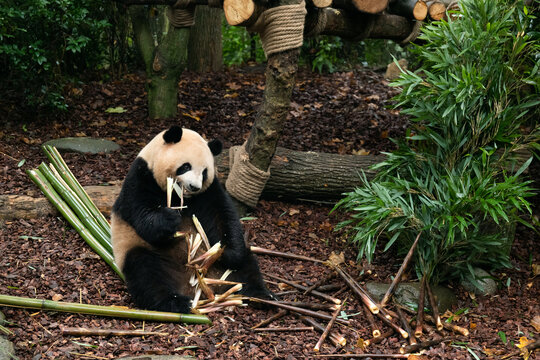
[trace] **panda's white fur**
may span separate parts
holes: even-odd
[[[256,259],[244,242],[242,228],[231,199],[217,179],[213,157],[221,152],[221,143],[216,140],[208,142],[194,131],[174,126],[160,133],[143,148],[132,165],[123,184],[121,192],[114,205],[111,218],[111,229],[115,261],[124,273],[129,291],[138,306],[147,309],[188,313],[193,289],[188,284],[192,271],[185,266],[187,258],[187,247],[181,238],[174,238],[174,233],[179,230],[193,232],[192,215],[197,215],[212,245],[220,241],[225,250],[215,268],[235,270],[231,280],[244,283],[243,292],[250,296],[271,298],[272,294],[265,288]],[[166,207],[166,195],[167,177],[174,177],[185,188],[184,199],[187,209],[175,210]],[[173,199],[173,206],[179,205],[179,197]]]

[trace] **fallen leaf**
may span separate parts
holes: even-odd
[[[527,337],[522,336],[519,340],[519,344],[515,344],[515,346],[521,349],[522,348],[534,342],[536,340],[528,339]]]
[[[540,332],[540,315],[536,315],[531,321],[531,325],[535,328],[537,332]]]
[[[344,252],[340,252],[339,254],[335,252],[332,252],[329,257],[328,260],[331,264],[335,265],[339,265],[345,262]]]
[[[189,117],[197,121],[200,121],[200,117],[196,116],[197,115],[192,115],[188,113],[184,113],[186,112],[182,113],[184,116]]]
[[[224,95],[224,98],[235,98],[239,96],[240,95],[236,92],[235,92],[231,94],[228,93]]]
[[[298,214],[301,212],[297,209],[290,209],[289,211],[289,215],[292,215],[290,216]]]
[[[126,113],[124,112],[128,111],[121,107],[110,107],[105,110],[106,113]]]
[[[229,88],[233,90],[237,90],[241,88],[241,85],[239,85],[233,82],[231,82],[226,84]]]
[[[179,103],[177,106],[178,108],[183,109],[187,109],[187,106],[183,104]]]
[[[532,264],[532,271],[534,276],[536,276],[540,275],[540,264]]]
[[[75,135],[78,137],[86,137],[87,135],[83,132],[77,132]]]
[[[361,148],[361,149],[354,151],[351,152],[355,155],[365,156],[370,154],[370,151],[364,150],[366,149]]]
[[[52,300],[55,301],[61,301],[59,300],[63,299],[63,295],[59,294],[55,294],[52,296]]]

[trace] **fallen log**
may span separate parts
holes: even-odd
[[[278,147],[270,165],[271,175],[262,194],[262,198],[271,199],[328,200],[338,200],[344,192],[351,191],[360,184],[359,171],[365,171],[368,179],[372,178],[376,173],[368,167],[386,159],[384,155],[343,155],[323,153],[294,151]],[[0,219],[8,220],[15,219],[31,219],[56,214],[56,210],[43,196],[37,197],[22,195],[0,195]],[[120,191],[120,184],[105,186],[85,186],[85,190],[102,213],[109,215],[113,204]],[[216,160],[220,181],[224,183],[229,173],[229,151],[224,151]]]

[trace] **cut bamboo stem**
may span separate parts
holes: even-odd
[[[323,358],[339,358],[360,359],[368,358],[377,359],[408,359],[410,354],[372,354],[364,353],[362,354],[315,354],[314,357]]]
[[[375,339],[376,338],[381,336],[381,332],[375,321],[373,314],[365,304],[362,304],[362,308],[366,318],[367,318],[372,330],[372,335]]]
[[[445,329],[449,330],[461,335],[465,336],[469,336],[470,333],[467,329],[457,325],[453,324],[454,323],[443,322],[442,324],[444,328]],[[435,319],[430,315],[424,313],[424,319],[436,325]],[[414,313],[414,311],[406,307],[401,307],[406,311],[412,313]]]
[[[339,314],[341,310],[341,306],[340,304],[337,310],[333,313],[332,317],[328,323],[325,329],[314,348],[314,351],[319,352],[322,345],[326,339]]]
[[[276,307],[281,308],[300,314],[313,317],[318,318],[329,321],[332,316],[325,314],[302,308],[297,307],[289,305],[282,304],[277,301],[268,300],[259,298],[248,298],[254,302],[260,302],[268,305],[272,305]],[[350,321],[342,319],[337,319],[336,321],[342,324],[349,325]]]
[[[381,312],[378,312],[376,315],[386,324],[392,328],[397,332],[405,339],[407,339],[409,335],[405,330],[400,327],[387,317]]]
[[[306,302],[292,301],[280,301],[280,303],[299,307],[306,308],[313,310],[317,310],[334,311],[340,306],[336,304],[326,304]]]
[[[55,311],[111,317],[126,318],[149,321],[178,322],[198,324],[210,324],[211,322],[206,316],[196,315],[153,311],[130,309],[122,307],[92,305],[75,303],[61,302],[49,300],[44,300],[4,295],[0,295],[0,305],[27,308]]]
[[[365,290],[363,290],[359,284],[347,273],[337,265],[331,265],[336,271],[345,281],[357,296],[368,308],[373,314],[377,314],[379,311],[379,307],[375,303],[370,297]]]
[[[69,327],[67,328],[62,328],[62,335],[81,336],[102,336],[106,337],[111,336],[168,336],[170,333],[149,331],[135,330],[113,329],[90,328],[74,327]]]
[[[79,220],[83,223],[85,228],[94,236],[107,251],[110,254],[112,254],[112,246],[110,240],[110,238],[97,222],[85,205],[71,188],[67,187],[66,186],[65,182],[57,178],[51,170],[45,163],[41,163],[38,168],[40,172],[44,175],[55,190],[69,206],[76,215]]]
[[[110,225],[103,214],[102,214],[73,174],[56,148],[46,144],[42,149],[49,160],[60,174],[66,183],[68,183],[70,187],[86,205],[92,214],[109,237],[110,239]]]
[[[394,334],[395,331],[392,329],[393,330],[389,330],[383,333],[378,337],[374,337],[365,341],[364,342],[364,343],[366,347],[370,345],[371,344],[376,344],[381,342],[385,339],[389,337]]]
[[[420,231],[408,252],[401,266],[395,276],[392,282],[380,303],[381,306],[385,306],[390,299],[400,281],[402,277],[404,272],[408,266],[411,260],[420,238],[422,231]]]
[[[124,276],[114,261],[112,254],[108,252],[98,240],[84,227],[83,223],[79,220],[75,214],[56,192],[43,174],[37,169],[32,170],[27,170],[27,174],[36,185],[37,185],[47,198],[57,209],[93,250],[118,274],[121,279],[125,281]]]
[[[264,275],[284,283],[300,290],[305,291],[307,288],[304,286],[297,283],[271,274],[265,273],[264,274]],[[311,292],[311,295],[316,296],[330,302],[332,302],[335,304],[340,304],[342,300],[340,300],[328,295],[314,290],[314,291]]]
[[[418,307],[416,321],[415,336],[420,338],[423,334],[424,311],[425,291],[426,280],[425,276],[422,276],[420,287],[420,292],[418,302]]]
[[[263,332],[286,332],[307,331],[312,331],[315,329],[311,326],[306,326],[304,327],[276,327],[258,328],[254,329],[254,331]]]
[[[428,298],[432,309],[433,315],[434,320],[435,318],[435,323],[437,330],[441,331],[444,327],[441,320],[438,309],[437,300],[432,291],[430,286],[428,282],[426,280],[426,290],[428,294]]]
[[[325,277],[319,280],[305,290],[304,295],[306,295],[316,289],[330,280],[335,277],[336,273],[332,272]]]
[[[345,338],[341,334],[333,332],[330,332],[329,337],[330,341],[336,346],[345,346],[347,342]],[[322,333],[325,329],[325,327],[310,317],[303,316],[299,316],[300,320],[306,324],[312,326],[318,331]]]
[[[410,345],[413,345],[417,343],[415,337],[415,336],[410,326],[409,321],[406,316],[403,312],[398,306],[396,309],[399,317],[401,321],[402,325],[405,330],[409,335],[408,339]]]
[[[438,338],[440,339],[435,339],[405,346],[399,349],[402,354],[407,354],[414,353],[427,348],[440,344],[442,342],[455,340],[452,338]]]
[[[251,246],[250,248],[253,253],[261,255],[268,255],[287,258],[291,259],[309,261],[319,263],[323,263],[324,261],[313,258],[295,254],[282,252],[271,250],[266,249],[255,246]]]
[[[277,313],[266,319],[260,322],[251,328],[253,330],[269,324],[276,320],[281,318],[287,314],[288,314],[288,311],[284,309],[280,309]]]

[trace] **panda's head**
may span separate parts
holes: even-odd
[[[166,191],[168,177],[175,178],[178,184],[184,187],[184,196],[188,197],[203,192],[212,184],[215,174],[214,157],[222,151],[222,143],[218,140],[206,141],[197,132],[177,126],[173,126],[159,134],[140,151],[139,156],[145,160],[157,183],[163,191]]]

